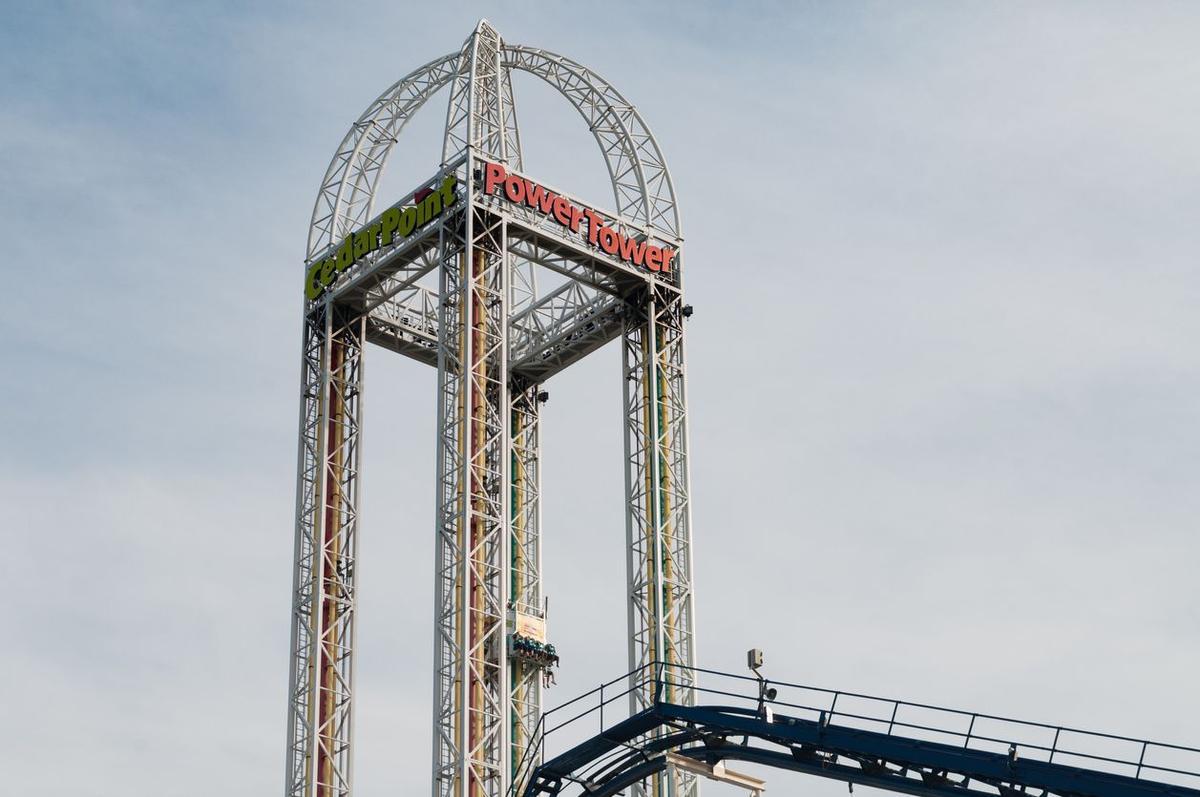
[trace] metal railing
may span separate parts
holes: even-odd
[[[944,707],[769,679],[765,682],[777,693],[765,703],[775,714],[830,725],[996,753],[1200,789],[1200,748]],[[599,733],[627,717],[627,713],[609,711],[606,718],[605,707],[639,689],[653,689],[656,701],[667,684],[674,683],[692,690],[696,704],[730,704],[732,708],[760,710],[760,680],[755,677],[656,662],[634,670],[582,694],[542,714],[535,736],[513,778],[514,787],[524,784],[541,759],[547,736],[592,715],[597,716]]]
[[[542,713],[529,744],[512,775],[510,795],[520,794],[531,772],[540,764],[546,738],[549,734],[563,729],[590,715],[596,714],[598,722],[598,731],[602,733],[605,728],[605,707],[637,690],[653,688],[657,697],[664,682],[662,666],[652,664],[637,668],[579,695]],[[628,718],[628,713],[618,711],[616,716],[610,711],[609,718],[618,721]],[[564,712],[573,708],[577,713],[567,716]],[[587,699],[596,698],[594,704]]]

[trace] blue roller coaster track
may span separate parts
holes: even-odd
[[[679,667],[654,664],[618,678],[545,713],[513,781],[524,797],[556,796],[569,790],[595,797],[614,795],[666,768],[668,751],[711,766],[728,761],[743,761],[923,797],[1200,797],[1200,749],[960,710],[694,668],[682,679]],[[650,708],[606,726],[605,721],[633,690],[643,690],[655,698]],[[671,683],[695,680],[695,706],[664,701]],[[561,753],[545,759],[547,740],[571,745]]]

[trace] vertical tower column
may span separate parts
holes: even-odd
[[[350,791],[355,604],[354,569],[357,534],[359,469],[365,320],[360,314],[323,303],[306,315],[304,332],[295,562],[293,589],[287,793],[299,797],[346,797]]]
[[[545,618],[541,579],[539,385],[517,383],[511,385],[510,448],[511,520],[509,609],[511,621],[517,614]],[[543,670],[529,662],[510,658],[510,773],[513,781],[523,775],[518,768],[525,760],[533,743],[542,707]],[[514,793],[519,793],[523,783],[513,782]],[[513,633],[515,622],[509,622],[508,633]]]
[[[529,541],[537,550],[537,446],[536,405],[531,411],[525,391],[514,391],[508,371],[509,320],[514,302],[528,303],[535,289],[532,278],[514,279],[515,264],[507,254],[506,226],[500,217],[475,207],[474,174],[480,159],[519,160],[519,141],[508,73],[501,67],[502,41],[493,27],[482,21],[460,51],[458,73],[451,85],[443,158],[445,164],[465,158],[461,183],[465,188],[465,209],[459,220],[444,223],[441,244],[441,318],[439,332],[439,461],[435,663],[434,796],[439,797],[479,797],[502,794],[508,787],[512,765],[510,739],[515,734],[527,737],[526,726],[514,719],[514,699],[536,714],[540,693],[529,690],[523,669],[510,676],[507,646],[509,612],[514,610],[514,589],[523,601],[531,588],[540,596],[540,561],[529,555]],[[521,426],[514,444],[513,424]]]
[[[435,674],[435,795],[474,797],[501,794],[507,781],[509,683],[505,639],[510,570],[510,431],[511,411],[507,373],[507,299],[504,248],[505,227],[499,218],[471,208],[469,188],[462,247],[443,241],[441,333],[439,343],[439,460]],[[443,238],[454,237],[455,231],[447,225]]]
[[[631,670],[661,665],[662,699],[682,704],[694,703],[694,673],[672,665],[695,666],[695,650],[684,347],[682,295],[677,291],[657,286],[649,291],[632,315],[623,339],[623,361],[625,428],[628,606],[630,635],[629,660]],[[637,712],[651,705],[656,698],[654,683],[631,692],[631,711]],[[635,786],[635,792],[668,795],[674,787],[663,777],[654,777],[647,786]],[[680,796],[698,792],[694,777],[681,780]]]

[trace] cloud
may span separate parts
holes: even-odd
[[[409,69],[455,47],[484,13],[511,39],[561,51],[597,69],[639,105],[667,154],[683,204],[689,301],[689,366],[700,650],[705,665],[737,670],[745,647],[764,646],[773,676],[1195,744],[1200,734],[1186,684],[1197,656],[1194,517],[1200,446],[1196,251],[1199,16],[1193,7],[1050,4],[956,8],[930,4],[766,5],[757,14],[721,4],[581,9],[524,5],[402,9],[394,5],[255,7],[129,3],[27,7],[4,33],[0,164],[6,172],[3,412],[10,421],[0,471],[4,579],[12,597],[2,701],[20,721],[0,732],[12,787],[24,794],[181,794],[277,790],[282,770],[303,238],[320,174],[346,127],[378,92]],[[368,359],[357,788],[360,795],[427,788],[434,374],[377,350]],[[611,346],[552,381],[545,419],[545,552],[552,635],[565,660],[554,702],[611,677],[625,666],[618,361]],[[611,204],[596,146],[564,102],[533,80],[517,80],[529,171],[575,194]],[[438,155],[445,96],[437,96],[407,131],[384,181],[397,194],[429,175]],[[841,785],[771,779],[832,796]]]

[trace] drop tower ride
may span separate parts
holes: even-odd
[[[605,79],[569,58],[541,49],[507,43],[483,20],[457,51],[423,65],[386,89],[351,126],[324,175],[310,226],[306,258],[287,761],[284,793],[290,797],[348,797],[352,791],[356,578],[365,355],[369,343],[437,368],[437,489],[435,517],[432,794],[436,797],[499,797],[518,789],[519,765],[535,754],[545,675],[557,655],[546,639],[541,563],[539,410],[545,381],[613,339],[620,339],[624,429],[626,584],[630,670],[662,662],[681,666],[666,682],[667,700],[690,704],[695,651],[687,433],[682,240],[674,188],[660,148],[637,110]],[[525,174],[511,79],[514,71],[529,73],[554,87],[583,118],[599,147],[614,189],[612,211],[597,207]],[[449,94],[441,163],[432,177],[401,198],[376,196],[387,159],[409,119],[443,87]],[[659,777],[637,787],[638,792],[666,797],[676,786]],[[631,712],[650,706],[655,696],[643,687],[630,692]],[[695,780],[685,780],[679,796],[696,794]]]

